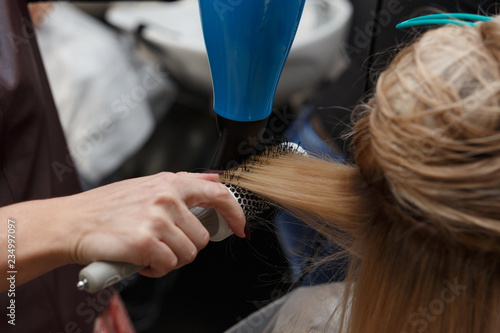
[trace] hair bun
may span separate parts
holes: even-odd
[[[499,203],[500,189],[500,19],[483,23],[477,28],[450,25],[430,31],[398,55],[385,72],[380,75],[374,98],[366,105],[368,116],[357,122],[356,135],[353,141],[356,151],[356,161],[364,177],[382,196],[386,196],[391,205],[396,205],[410,218],[425,222],[453,240],[484,250],[500,251],[500,207]],[[495,236],[493,241],[486,244],[484,234]]]
[[[484,22],[480,24],[479,29],[484,42],[485,46],[488,47],[496,59],[500,62],[500,17],[498,17],[493,20]]]

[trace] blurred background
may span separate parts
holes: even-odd
[[[129,1],[125,2],[57,2],[32,10],[43,60],[70,149],[83,188],[88,189],[123,179],[153,174],[162,171],[182,171],[201,172],[209,169],[219,138],[212,106],[212,91],[209,67],[202,34],[197,0],[179,0],[158,2]],[[268,127],[276,135],[283,135],[301,143],[304,147],[343,161],[351,159],[348,142],[343,135],[348,131],[352,108],[373,89],[372,82],[402,44],[420,33],[425,28],[408,31],[397,31],[394,25],[408,18],[437,11],[497,14],[496,1],[458,0],[307,0],[294,44],[281,77]],[[244,240],[233,237],[218,243],[210,243],[198,256],[195,262],[160,279],[150,279],[137,275],[118,286],[137,332],[220,332],[299,285],[328,282],[343,263],[307,270],[315,260],[336,250],[331,245],[286,215],[280,215],[275,220],[252,227],[252,239]]]

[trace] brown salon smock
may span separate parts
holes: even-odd
[[[37,43],[25,1],[21,0],[0,0],[0,206],[36,199],[48,198],[73,194],[80,190],[70,157],[38,49]],[[74,265],[60,268],[15,288],[15,326],[8,323],[10,319],[7,315],[10,299],[6,292],[0,294],[0,332],[80,333],[92,332],[93,320],[106,305],[105,296],[98,300],[90,298],[89,294],[77,290],[76,285],[79,267]],[[22,232],[18,231],[15,237],[22,238]],[[18,271],[29,267],[16,266]],[[5,277],[6,272],[2,272],[0,276]]]

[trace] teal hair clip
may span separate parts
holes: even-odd
[[[453,24],[463,26],[475,26],[478,22],[494,20],[492,19],[494,18],[486,16],[473,14],[459,13],[447,13],[445,14],[434,14],[422,16],[410,19],[400,23],[396,27],[397,29],[401,29],[418,26],[427,25],[438,25]]]

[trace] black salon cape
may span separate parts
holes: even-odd
[[[21,0],[0,0],[0,206],[36,199],[40,199],[73,194],[80,190],[52,97],[37,45],[33,27],[25,2]],[[78,291],[75,286],[80,266],[65,266],[15,288],[15,297],[9,298],[7,293],[0,293],[0,332],[39,333],[81,333],[92,332],[94,318],[105,305],[106,300],[103,296],[100,300],[88,299],[89,295]],[[7,316],[10,299],[15,299],[15,327],[7,322],[11,319]],[[0,277],[5,278],[6,272],[1,272]],[[16,237],[22,237],[22,232],[17,232]],[[16,270],[30,269],[17,266]]]

